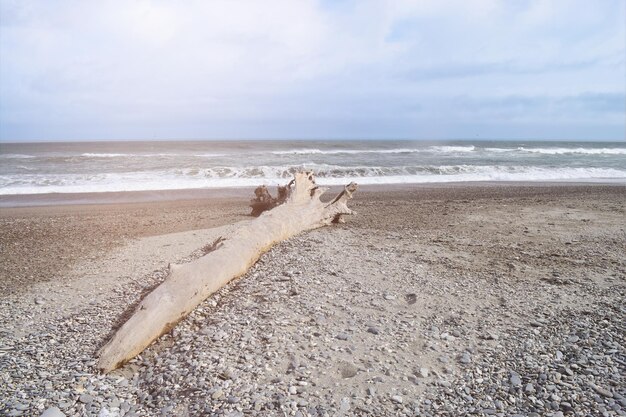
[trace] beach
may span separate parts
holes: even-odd
[[[626,0],[584,1],[281,1],[0,1],[0,417],[610,417],[626,415],[626,51]]]
[[[128,308],[165,277],[169,262],[186,262],[202,255],[203,247],[248,221],[250,189],[106,194],[24,199],[0,208],[1,279],[0,316],[0,415],[39,415],[55,406],[66,416],[95,415],[302,415],[624,415],[626,390],[626,186],[617,184],[531,183],[502,182],[363,186],[349,204],[357,213],[344,224],[313,230],[274,246],[244,275],[205,301],[194,312],[123,368],[103,376],[96,371],[97,351]]]

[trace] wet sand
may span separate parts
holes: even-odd
[[[53,279],[62,279],[64,272],[80,259],[96,259],[102,253],[130,239],[219,226],[250,218],[248,204],[253,189],[241,188],[237,189],[191,190],[115,193],[36,195],[5,197],[1,204],[13,206],[0,208],[0,245],[3,255],[0,261],[0,292],[7,294],[27,289],[30,284]],[[495,205],[502,199],[513,199],[512,204],[522,205],[532,202],[561,198],[591,203],[597,198],[623,204],[625,187],[617,185],[577,184],[531,184],[527,183],[491,184],[476,183],[466,184],[442,184],[372,186],[362,187],[357,194],[353,204],[357,210],[367,206],[366,216],[358,216],[356,221],[392,227],[394,223],[410,221],[426,227],[436,222],[441,214],[430,209],[430,201],[436,202],[433,207],[440,207],[447,202],[462,200],[468,211],[475,210],[473,206],[491,201]],[[387,210],[399,204],[403,209],[402,213]],[[424,211],[437,217],[430,220],[424,216]],[[332,195],[340,188],[334,187],[327,194]]]

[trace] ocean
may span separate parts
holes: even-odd
[[[548,142],[476,141],[438,142],[385,140],[376,141],[187,141],[111,142],[0,144],[0,195],[187,189],[285,184],[297,170],[313,170],[319,184],[335,185],[355,181],[360,184],[394,184],[487,181],[561,181],[626,183],[626,142]]]

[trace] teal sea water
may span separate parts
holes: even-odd
[[[231,141],[121,142],[0,144],[0,195],[151,190],[249,186],[283,184],[296,170],[314,170],[320,184],[341,184],[354,180],[361,184],[384,184],[486,181],[583,181],[626,183],[626,142],[543,142],[481,141],[437,142],[388,140],[384,141]]]

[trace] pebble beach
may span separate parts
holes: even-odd
[[[122,202],[10,208],[0,209],[0,324],[0,414],[10,416],[362,416],[541,416],[626,415],[626,189],[622,185],[502,183],[364,187],[349,204],[358,213],[344,224],[315,230],[275,245],[245,274],[205,301],[193,313],[124,367],[104,376],[96,371],[97,352],[131,305],[166,277],[169,262],[186,262],[203,255],[203,248],[220,236],[227,237],[242,222],[250,222],[247,192],[163,201]]]

